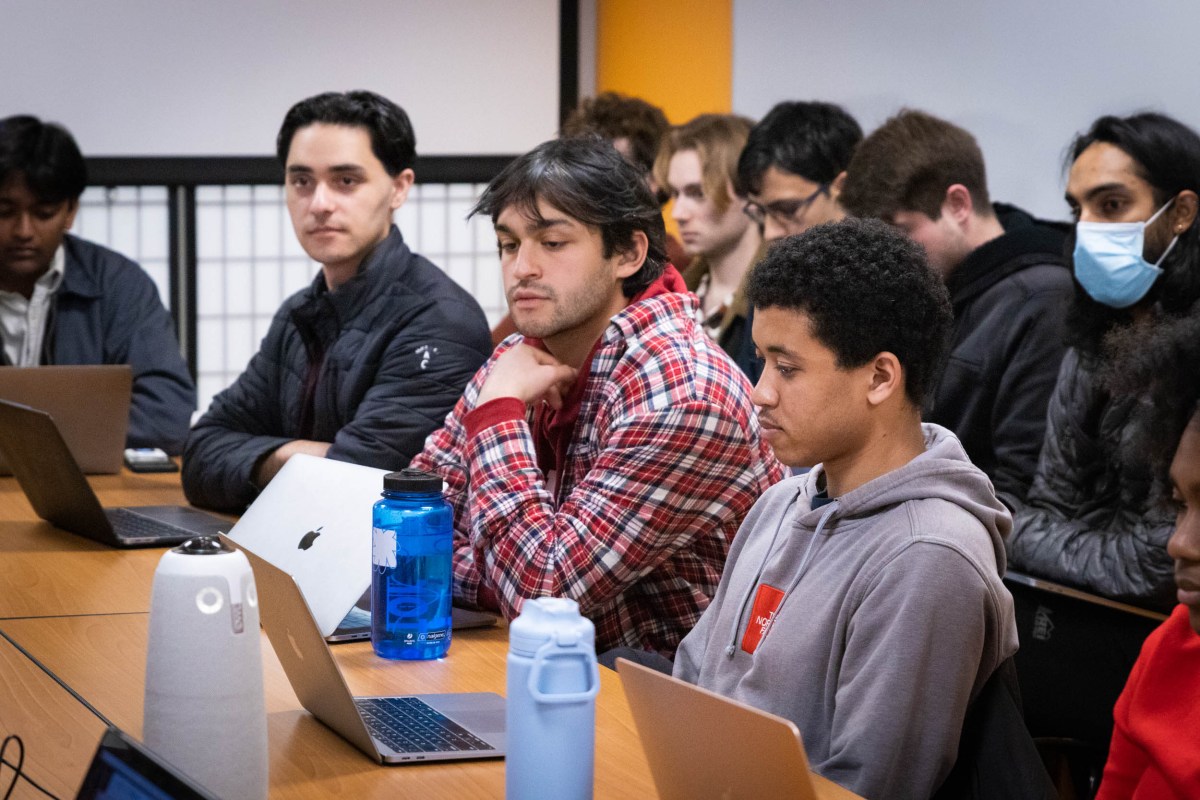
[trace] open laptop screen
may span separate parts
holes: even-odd
[[[216,800],[213,796],[199,787],[160,758],[115,728],[110,728],[103,737],[79,792],[76,800]]]

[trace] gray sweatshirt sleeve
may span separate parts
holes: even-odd
[[[993,590],[974,564],[950,546],[918,541],[899,553],[868,586],[850,624],[840,672],[828,758],[812,765],[815,771],[867,798],[928,798],[944,781],[955,760],[962,725],[971,697],[998,663],[995,631],[998,626]]]

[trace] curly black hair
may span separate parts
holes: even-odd
[[[935,385],[946,353],[953,314],[948,293],[941,279],[929,268],[923,249],[896,229],[877,220],[849,218],[838,222],[815,226],[801,234],[777,241],[749,276],[745,294],[755,308],[776,307],[801,312],[811,320],[815,337],[835,354],[839,368],[849,369],[865,365],[880,352],[892,352],[904,368],[906,396],[919,406]]]
[[[1103,377],[1114,396],[1139,398],[1130,419],[1130,433],[1125,440],[1122,458],[1131,463],[1149,464],[1164,485],[1169,485],[1167,475],[1172,457],[1183,431],[1197,412],[1200,401],[1200,305],[1196,305],[1188,315],[1119,329],[1109,334],[1103,345],[1108,358]]]

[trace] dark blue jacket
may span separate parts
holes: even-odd
[[[333,292],[328,291],[321,273],[309,287],[287,299],[275,316],[260,349],[234,384],[218,395],[190,434],[184,453],[183,486],[189,500],[197,505],[239,511],[254,499],[253,472],[262,458],[290,440],[301,439],[330,442],[329,458],[387,469],[401,469],[420,451],[428,434],[440,427],[470,379],[492,351],[487,321],[477,302],[430,261],[409,251],[396,227],[365,260],[357,275]]]
[[[172,318],[163,305],[154,281],[135,262],[105,247],[68,235],[64,239],[65,270],[62,284],[55,295],[52,317],[47,329],[43,363],[66,365],[129,364],[132,368],[133,385],[127,447],[160,447],[173,455],[181,452],[196,405],[196,391],[176,338]]]

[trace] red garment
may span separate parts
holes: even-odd
[[[1114,710],[1114,733],[1097,800],[1195,800],[1200,797],[1200,637],[1190,626],[1187,606],[1179,605],[1168,619],[1148,637]]]
[[[596,342],[584,361],[570,390],[563,398],[562,408],[557,411],[547,404],[543,404],[532,412],[531,427],[535,445],[538,465],[544,475],[557,470],[559,464],[565,461],[582,403],[593,359],[603,342],[603,337]],[[689,292],[681,275],[669,265],[661,277],[631,300],[629,305],[669,292]],[[543,342],[533,338],[526,338],[525,343],[545,350]]]
[[[525,405],[514,398],[498,399],[476,409],[477,394],[496,358],[523,339],[515,336],[497,350],[472,381],[442,429],[433,434],[411,466],[440,473],[449,485],[448,499],[455,508],[455,600],[469,604],[495,602],[506,617],[516,617],[525,599],[544,595],[574,598],[595,624],[597,651],[623,645],[672,654],[682,636],[694,626],[716,589],[732,538],[759,494],[783,476],[781,467],[762,438],[744,375],[694,322],[695,297],[685,293],[678,273],[670,267],[659,281],[614,317],[599,340],[586,375],[577,383],[580,398],[573,423],[537,427],[559,442],[549,442],[558,478],[552,492],[539,465],[534,434]]]

